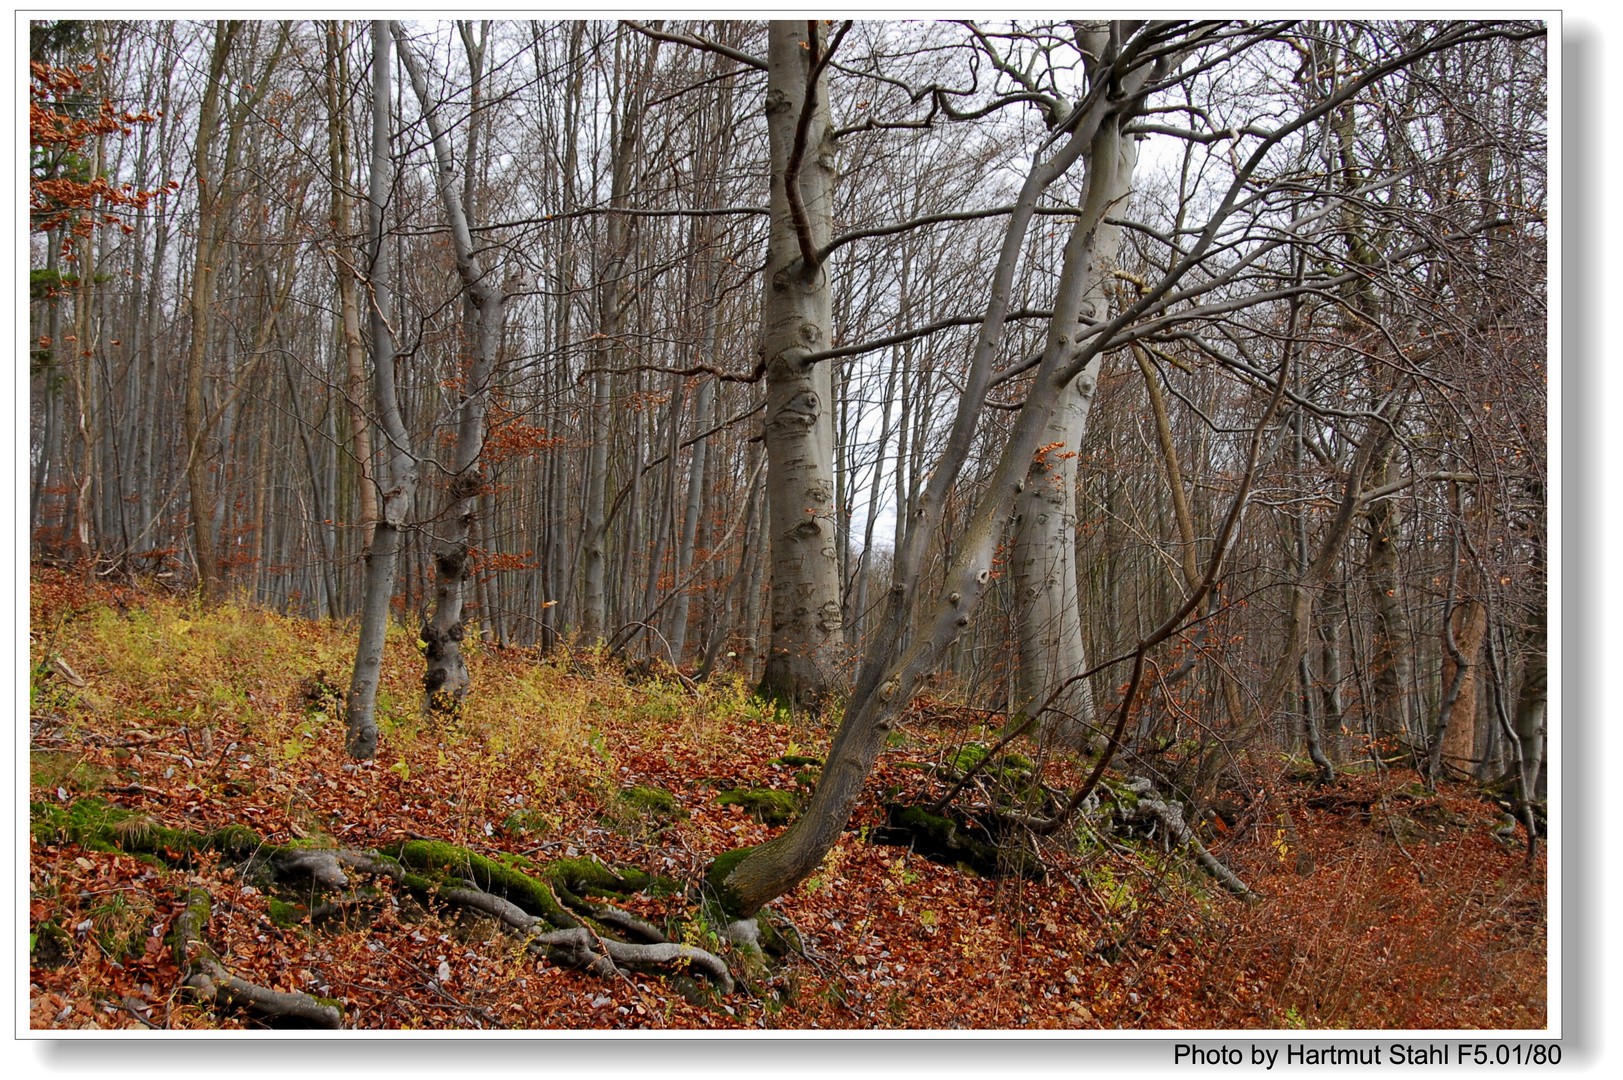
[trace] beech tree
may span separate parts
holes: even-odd
[[[705,678],[755,686],[832,744],[802,817],[770,842],[717,860],[709,879],[739,919],[806,879],[851,819],[888,733],[936,700],[980,710],[1005,744],[1081,762],[1085,782],[1005,821],[1021,835],[1058,829],[1113,759],[1200,808],[1249,760],[1305,751],[1325,778],[1364,759],[1492,784],[1530,818],[1546,776],[1546,75],[1542,24],[1519,20],[1016,20],[984,22],[666,20],[658,22],[101,22],[37,34],[31,260],[30,518],[34,558],[316,617],[357,620],[346,708],[351,753],[377,753],[378,676],[389,626],[409,627],[429,655],[424,697],[437,724],[477,690],[461,654],[475,638],[688,685]]]
[[[394,174],[391,134],[391,30],[387,22],[375,21],[371,24],[372,112],[367,236],[369,312],[374,405],[387,449],[381,475],[381,512],[365,555],[366,572],[357,653],[347,705],[348,750],[356,758],[371,758],[376,752],[378,735],[375,713],[376,696],[400,542],[418,480],[418,462],[402,418],[395,374],[395,332],[392,320],[398,319],[391,287],[391,265],[385,218]]]

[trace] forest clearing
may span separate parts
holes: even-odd
[[[34,20],[29,39],[30,1021],[36,1028],[973,1028],[1532,1029],[1548,1025],[1545,848],[1561,731],[1549,721],[1548,28],[1531,19],[331,20]]]

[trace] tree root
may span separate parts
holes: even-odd
[[[705,949],[670,942],[660,930],[625,911],[587,902],[558,886],[557,891],[566,893],[565,905],[605,926],[611,925],[645,939],[642,943],[622,941],[584,925],[562,926],[536,934],[537,928],[555,921],[530,913],[516,903],[480,888],[439,887],[432,892],[437,898],[489,914],[517,932],[530,934],[529,948],[555,964],[585,969],[604,977],[615,977],[623,967],[688,969],[703,976],[724,994],[732,994],[735,985],[725,962]]]
[[[637,870],[613,871],[591,859],[569,859],[539,866],[518,855],[493,860],[453,844],[419,839],[403,843],[395,854],[371,850],[293,847],[269,844],[241,825],[207,834],[168,828],[151,818],[91,799],[69,807],[35,806],[32,827],[43,836],[62,836],[93,850],[116,850],[166,858],[199,850],[216,850],[243,861],[241,873],[268,873],[269,877],[307,876],[326,889],[346,888],[355,874],[386,878],[413,892],[488,915],[525,939],[530,952],[558,965],[583,969],[605,978],[623,977],[629,968],[702,976],[724,995],[733,993],[736,985],[724,959],[702,948],[671,942],[661,929],[621,908],[587,900],[583,893],[618,895],[643,890],[656,879]],[[246,1006],[266,1016],[300,1020],[320,1027],[337,1028],[343,1019],[339,1007],[302,993],[277,991],[242,980],[226,968],[202,939],[213,903],[206,891],[188,891],[185,910],[176,920],[171,942],[184,986],[216,1007]]]
[[[1182,806],[1159,798],[1152,782],[1143,778],[1135,778],[1127,786],[1127,790],[1138,796],[1136,803],[1123,807],[1123,821],[1149,821],[1159,823],[1172,843],[1187,848],[1198,865],[1227,889],[1243,899],[1252,900],[1259,898],[1236,874],[1212,855],[1185,821]]]
[[[202,934],[212,908],[212,898],[205,890],[193,889],[187,892],[185,907],[175,923],[171,941],[176,962],[183,975],[181,983],[200,999],[218,1007],[247,1007],[269,1017],[299,1019],[320,1028],[338,1029],[342,1022],[342,1011],[336,1004],[323,1002],[304,993],[276,991],[241,979],[225,968],[203,939]]]

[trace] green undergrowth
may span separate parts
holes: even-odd
[[[56,578],[34,592],[30,711],[70,742],[87,732],[110,738],[160,739],[195,763],[213,758],[216,736],[276,766],[300,765],[319,749],[323,756],[342,752],[345,701],[355,649],[354,625],[294,617],[238,602],[206,607],[192,598],[159,593],[126,594],[118,603],[94,603],[97,593]],[[776,734],[787,723],[755,698],[745,680],[720,674],[698,687],[673,675],[626,681],[623,663],[601,654],[547,656],[490,649],[471,633],[464,644],[473,690],[455,721],[431,722],[421,715],[422,647],[413,630],[389,626],[375,712],[380,730],[380,764],[408,784],[424,773],[465,761],[523,763],[528,800],[496,817],[510,835],[548,834],[582,795],[659,826],[682,818],[681,808],[649,787],[617,801],[622,746],[676,742],[699,749],[725,749],[741,724]],[[92,793],[112,780],[73,759],[46,755],[33,759],[36,785]],[[80,687],[51,668],[58,658],[82,678]],[[465,793],[470,799],[481,794],[477,783]]]

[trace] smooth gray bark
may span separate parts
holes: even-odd
[[[807,21],[779,20],[770,24],[766,103],[771,159],[771,222],[762,306],[762,352],[765,364],[771,631],[761,689],[769,697],[814,709],[832,688],[843,645],[833,467],[832,379],[829,364],[809,363],[804,357],[831,345],[831,305],[826,267],[808,259],[802,234],[818,250],[830,241],[835,149],[829,124],[827,88],[821,76],[808,87],[822,35],[809,39]]]
[[[1016,713],[1028,713],[1048,703],[1049,711],[1038,724],[1043,737],[1072,747],[1085,743],[1095,711],[1087,680],[1071,680],[1085,668],[1076,549],[1077,512],[1076,495],[1078,457],[1087,429],[1103,359],[1101,353],[1062,391],[1045,427],[1041,452],[1033,458],[1024,489],[1015,500],[1012,563],[1018,608],[1019,660]],[[1102,126],[1089,155],[1088,203],[1083,219],[1101,220],[1107,212],[1118,216],[1131,187],[1136,155],[1135,141],[1121,136],[1117,123]],[[1082,287],[1081,316],[1093,323],[1108,316],[1108,293],[1120,246],[1120,227],[1104,224],[1098,228]]]
[[[401,417],[395,378],[395,334],[390,320],[394,308],[388,238],[385,234],[385,210],[391,193],[394,166],[390,142],[391,91],[390,62],[390,30],[387,21],[373,21],[373,82],[371,160],[368,197],[368,266],[374,402],[388,450],[384,458],[382,504],[371,548],[367,552],[357,656],[347,703],[347,750],[356,759],[373,758],[377,747],[375,703],[402,529],[410,509],[418,480],[418,464]]]
[[[898,642],[913,610],[924,548],[941,517],[948,491],[967,457],[988,387],[1015,266],[1039,193],[1073,164],[1110,116],[1104,104],[1082,119],[1068,141],[1048,159],[1036,158],[1007,229],[988,310],[947,447],[917,504],[907,542],[898,549],[896,574],[885,622],[873,644],[811,800],[802,818],[782,834],[712,871],[712,881],[729,907],[747,916],[812,873],[843,830],[898,710],[910,701],[921,680],[935,669],[970,621],[970,614],[991,580],[994,556],[1059,394],[1077,375],[1076,362],[1088,363],[1075,344],[1083,297],[1102,217],[1079,216],[1069,238],[1042,362],[985,491],[969,517],[918,638],[903,653]],[[1101,212],[1106,201],[1090,194],[1083,202]]]
[[[431,134],[437,186],[450,229],[457,270],[474,315],[472,354],[461,385],[448,511],[433,554],[436,576],[433,611],[421,630],[427,662],[424,678],[424,712],[453,714],[459,710],[468,690],[469,679],[460,644],[466,632],[463,617],[466,584],[471,572],[469,553],[471,526],[487,483],[482,460],[490,389],[500,351],[506,295],[475,249],[453,162],[451,147],[421,68],[401,27],[393,26],[401,61],[409,76]]]
[[[329,162],[332,178],[330,209],[335,247],[340,248],[336,271],[346,375],[346,400],[351,448],[357,475],[357,523],[361,531],[363,551],[370,546],[377,515],[377,491],[372,476],[372,446],[370,424],[366,407],[366,354],[360,326],[357,276],[344,240],[350,230],[351,206],[348,190],[350,179],[350,128],[342,95],[348,76],[348,52],[338,48],[339,22],[326,23],[324,37],[328,67],[326,81],[328,116]]]

